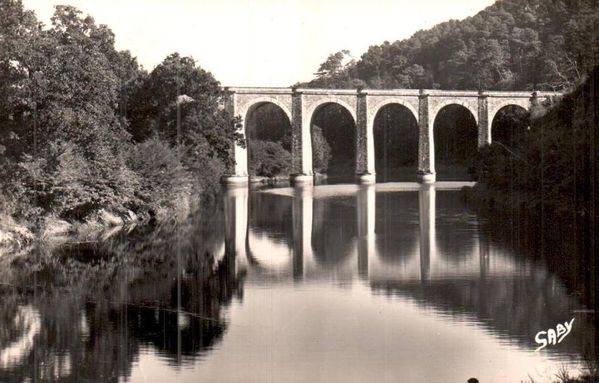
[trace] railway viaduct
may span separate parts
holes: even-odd
[[[418,179],[423,182],[435,182],[434,122],[437,115],[444,107],[451,105],[461,105],[471,113],[478,127],[478,148],[492,142],[491,128],[494,117],[502,108],[513,105],[529,110],[544,99],[559,96],[559,93],[547,92],[456,91],[446,90],[404,89],[382,90],[358,89],[321,89],[230,87],[226,89],[225,107],[235,116],[240,116],[243,132],[247,135],[245,122],[254,109],[268,102],[279,107],[286,115],[291,123],[292,149],[291,181],[296,184],[309,184],[313,183],[311,125],[312,118],[318,109],[325,105],[333,103],[341,106],[351,114],[356,127],[356,179],[359,183],[368,184],[375,183],[374,122],[378,112],[388,104],[397,104],[404,106],[413,114],[418,126]],[[235,144],[234,152],[235,166],[224,179],[225,183],[231,185],[242,185],[248,183],[248,154],[246,148]]]

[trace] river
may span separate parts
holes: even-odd
[[[516,225],[480,212],[465,201],[457,183],[418,184],[400,183],[371,186],[325,185],[301,189],[283,188],[262,190],[232,189],[224,192],[221,203],[198,213],[184,224],[162,225],[156,229],[138,228],[101,243],[45,245],[29,252],[1,259],[0,284],[0,381],[227,382],[465,382],[473,376],[484,382],[554,381],[558,372],[568,369],[572,376],[582,372],[596,352],[597,338],[594,311],[553,262],[526,250],[540,246],[532,240],[523,244]],[[537,351],[536,334],[573,319],[571,332],[559,343]]]

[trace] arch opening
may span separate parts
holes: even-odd
[[[272,102],[261,102],[252,106],[248,111],[245,121],[248,155],[248,174],[255,179],[268,178],[287,177],[291,172],[291,123],[288,116],[282,108]]]
[[[392,103],[384,106],[376,113],[373,124],[373,129],[375,152],[375,169],[377,177],[377,182],[402,181],[415,181],[418,163],[418,142],[419,136],[417,120],[411,111],[404,105]]]
[[[516,105],[508,105],[501,108],[495,115],[492,122],[491,133],[491,143],[498,143],[509,148],[513,148],[517,147],[519,142],[527,131],[530,123],[529,116],[529,112],[523,107]]]
[[[437,180],[471,180],[470,170],[478,149],[478,129],[476,121],[470,110],[461,105],[455,104],[451,104],[442,108],[436,115],[433,128],[435,152],[435,164]]]
[[[310,124],[310,129],[312,145],[312,164],[316,182],[336,183],[353,182],[355,177],[356,167],[356,126],[353,116],[346,108],[333,102],[329,102],[319,106],[313,113]]]

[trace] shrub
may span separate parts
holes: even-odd
[[[280,142],[265,141],[257,140],[251,140],[249,146],[250,159],[249,168],[251,174],[259,176],[272,177],[290,173],[291,155],[289,151],[285,150]]]
[[[17,215],[35,219],[35,214],[49,213],[65,219],[83,220],[91,214],[102,208],[122,212],[135,202],[134,192],[138,186],[138,178],[125,164],[125,160],[120,153],[107,153],[87,159],[76,145],[65,143],[52,143],[43,157],[37,158],[25,155],[18,165],[9,184],[10,194],[18,197],[25,201]]]
[[[154,214],[162,210],[177,209],[176,202],[180,201],[182,196],[190,194],[191,188],[191,176],[182,164],[178,151],[166,142],[156,137],[152,137],[132,147],[128,157],[128,165],[137,176],[139,180],[139,186],[135,193],[137,213],[150,213]]]

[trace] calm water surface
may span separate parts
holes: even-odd
[[[498,240],[492,235],[503,223],[479,216],[463,202],[459,191],[447,190],[447,185],[387,184],[368,187],[349,186],[320,186],[308,189],[230,190],[224,195],[222,206],[203,213],[185,225],[137,230],[104,243],[51,246],[4,259],[0,283],[0,381],[255,382],[463,382],[474,376],[482,382],[519,382],[533,376],[536,382],[551,381],[561,367],[580,372],[586,356],[597,349],[593,312],[542,262],[513,249],[509,240]],[[534,334],[575,318],[573,330],[560,344],[535,353]]]

